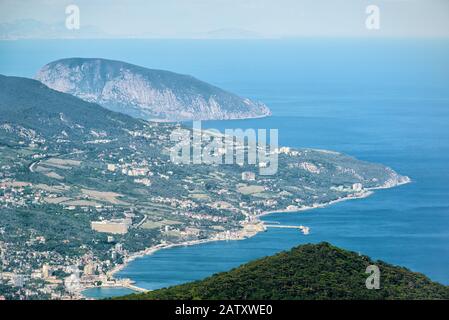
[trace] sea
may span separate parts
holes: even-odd
[[[367,161],[382,163],[411,178],[413,183],[390,189],[379,190],[367,198],[342,202],[323,208],[293,213],[277,213],[263,217],[268,222],[310,227],[310,235],[304,235],[294,229],[270,229],[246,240],[209,242],[204,244],[166,249],[133,261],[115,276],[134,280],[137,286],[148,289],[155,289],[201,279],[218,272],[227,271],[244,263],[307,243],[329,242],[337,246],[422,273],[433,280],[449,285],[449,39],[304,38],[300,39],[244,40],[40,40],[0,41],[0,74],[33,77],[41,66],[53,60],[68,57],[97,57],[121,60],[151,68],[168,70],[191,75],[240,95],[264,102],[272,111],[272,116],[258,119],[202,122],[202,127],[223,130],[230,128],[249,128],[278,129],[280,145],[300,148],[304,147],[339,151]],[[97,288],[86,290],[85,295],[92,298],[101,298],[129,293],[125,288]]]

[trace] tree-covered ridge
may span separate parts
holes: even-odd
[[[200,299],[224,300],[231,299],[245,300],[258,299],[298,299],[302,300],[329,299],[449,299],[449,287],[433,282],[422,274],[413,272],[405,268],[396,266],[380,261],[373,261],[369,257],[341,249],[326,243],[302,245],[291,250],[245,264],[228,272],[219,273],[203,280],[141,294],[130,295],[120,299],[177,299],[181,300]],[[380,289],[367,289],[365,283],[369,274],[365,273],[367,266],[375,264],[380,268]]]

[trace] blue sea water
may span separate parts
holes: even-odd
[[[264,219],[285,224],[301,224],[311,227],[311,234],[307,236],[291,229],[271,229],[248,240],[210,243],[195,246],[172,248],[135,260],[117,275],[135,280],[137,286],[153,289],[203,278],[219,271],[225,271],[251,260],[276,253],[303,243],[324,241],[426,274],[433,280],[449,285],[449,41],[440,39],[338,39],[300,39],[294,40],[234,41],[154,41],[132,40],[78,41],[20,41],[0,42],[0,73],[32,77],[43,64],[58,58],[75,56],[119,59],[149,67],[187,73],[236,93],[265,102],[272,109],[273,117],[248,120],[203,122],[203,127],[220,129],[231,128],[278,128],[280,144],[295,147],[310,147],[344,152],[364,160],[386,164],[402,174],[411,177],[413,183],[396,188],[376,191],[371,197],[339,203],[325,208],[290,214],[273,214]],[[108,296],[112,292],[101,289],[94,296]]]
[[[83,291],[83,296],[87,298],[94,299],[113,298],[111,297],[123,296],[131,294],[136,292],[134,290],[123,287],[105,287],[97,288],[99,287],[95,288],[90,288]]]

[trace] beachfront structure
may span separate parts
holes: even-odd
[[[96,267],[94,263],[90,262],[89,263],[85,265],[83,269],[84,275],[93,275],[95,273],[96,269]]]

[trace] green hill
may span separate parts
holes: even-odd
[[[224,300],[231,299],[245,300],[258,299],[408,299],[449,299],[449,287],[433,282],[422,274],[413,272],[405,268],[391,265],[381,261],[372,261],[369,257],[361,256],[356,253],[340,249],[327,243],[301,245],[288,252],[284,252],[245,264],[228,272],[220,273],[203,280],[141,294],[130,295],[119,299],[177,299],[181,300],[200,299]],[[380,270],[380,289],[367,289],[365,283],[369,274],[365,273],[366,267],[373,264],[378,266]]]
[[[75,139],[85,139],[91,129],[108,131],[112,135],[123,134],[123,129],[133,130],[141,127],[144,122],[119,113],[112,112],[96,104],[86,102],[71,95],[58,92],[35,80],[25,78],[0,75],[0,111],[2,115],[0,119],[0,124],[20,125],[28,130],[32,130],[47,138],[52,137],[64,131]]]

